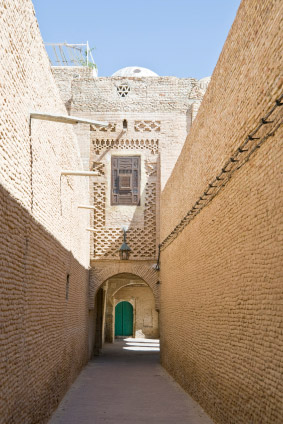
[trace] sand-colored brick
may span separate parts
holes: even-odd
[[[277,129],[233,176],[219,193],[178,235],[161,253],[161,341],[162,363],[184,388],[191,393],[218,423],[281,424],[283,415],[282,356],[282,245],[280,235],[282,228],[282,181],[280,174],[282,159],[282,130]],[[224,164],[275,103],[282,93],[282,83],[280,77],[280,63],[282,52],[282,32],[278,33],[283,10],[280,1],[268,1],[244,0],[241,5],[220,57],[207,92],[178,161],[161,197],[161,241],[165,238],[193,206],[211,181],[221,170]],[[274,115],[278,122],[283,113],[277,110]]]
[[[64,177],[60,180],[61,168],[83,169],[76,136],[71,125],[36,121],[32,120],[30,128],[29,112],[33,110],[57,114],[67,114],[53,77],[34,14],[32,3],[27,0],[20,1],[0,0],[0,7],[0,106],[1,123],[0,130],[0,291],[1,338],[0,353],[1,360],[0,371],[0,424],[32,424],[45,422],[69,386],[88,359],[88,317],[87,313],[89,246],[89,234],[84,230],[89,224],[89,212],[77,209],[78,203],[88,200],[88,184],[84,178]],[[66,300],[66,281],[69,273],[69,294]]]

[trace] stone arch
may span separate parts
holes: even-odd
[[[141,278],[152,290],[154,296],[155,302],[155,309],[159,312],[159,295],[158,272],[154,268],[154,264],[143,264],[128,262],[121,262],[123,261],[111,264],[98,263],[93,266],[90,271],[89,290],[89,309],[94,309],[94,302],[97,291],[102,285],[106,281],[110,278],[116,275],[123,274],[130,274],[135,275]]]
[[[112,294],[114,297],[116,293],[122,289],[128,287],[132,285],[132,283],[122,283],[121,286],[120,286],[114,290]],[[127,274],[128,276],[132,274]],[[116,275],[119,276],[119,274]],[[114,275],[113,277],[115,277]]]

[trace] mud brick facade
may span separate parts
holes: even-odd
[[[67,113],[52,75],[31,2],[27,1],[0,1],[0,88],[0,152],[0,324],[1,330],[0,359],[0,424],[28,424],[45,422],[88,359],[88,291],[89,235],[85,229],[88,224],[88,212],[78,210],[77,203],[88,200],[88,185],[84,178],[60,177],[61,170],[68,168],[83,169],[77,139],[71,125],[30,120],[30,110],[59,114]]]
[[[90,224],[95,230],[91,235],[91,258],[93,266],[96,260],[117,260],[119,256],[118,250],[122,243],[123,234],[120,228],[125,225],[128,229],[127,237],[128,243],[132,250],[131,259],[156,261],[159,238],[159,203],[160,193],[170,175],[181,150],[186,137],[209,82],[209,77],[199,81],[193,78],[181,79],[174,77],[109,77],[93,78],[93,70],[81,68],[53,67],[53,72],[63,100],[70,114],[81,117],[90,117],[109,122],[109,126],[105,128],[84,125],[76,128],[80,142],[81,152],[86,170],[93,170],[96,175],[90,181],[90,204],[96,206]],[[113,205],[111,199],[111,157],[139,157],[141,162],[140,189],[140,201],[138,206]],[[120,91],[120,87],[126,87],[127,91]]]
[[[282,74],[280,75],[280,63],[282,59],[282,30],[278,35],[283,9],[279,1],[243,1],[212,76],[211,82],[180,156],[161,197],[161,241],[168,239],[162,248],[161,261],[161,346],[162,364],[176,379],[209,413],[217,423],[266,424],[282,423],[283,411],[282,349],[283,345],[282,322],[282,245],[280,236],[282,229],[282,180],[280,173],[282,166],[282,108],[276,102],[282,94]],[[271,109],[275,109],[267,120],[272,122],[262,125],[252,140],[248,140],[242,152],[237,150]],[[208,203],[208,198],[217,192],[216,196]],[[221,189],[207,185],[219,186],[224,184]],[[230,161],[231,156],[239,162]]]

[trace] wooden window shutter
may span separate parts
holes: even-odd
[[[112,157],[111,184],[111,205],[140,205],[140,157]]]
[[[112,157],[111,184],[111,204],[120,204],[118,203],[119,197],[119,187],[118,168],[118,158],[116,158]]]

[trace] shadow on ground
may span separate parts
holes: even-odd
[[[159,363],[159,340],[126,338],[117,340],[114,344],[105,344],[100,356],[95,358],[86,366],[65,397],[49,422],[49,424],[100,424],[105,423],[118,424],[122,423],[173,424],[213,424],[197,403],[192,400],[173,380],[164,370]]]

